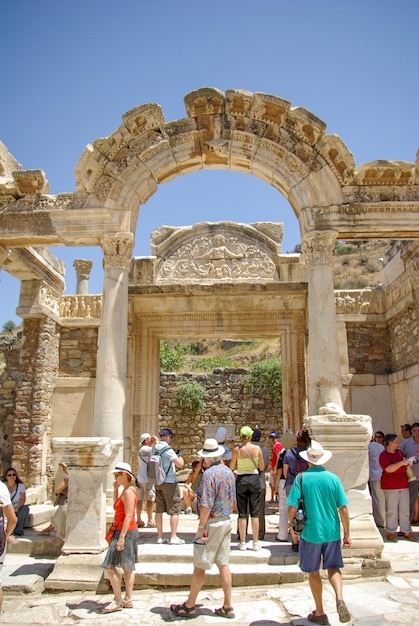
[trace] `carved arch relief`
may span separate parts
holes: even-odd
[[[140,105],[122,115],[123,124],[107,137],[100,138],[87,146],[75,168],[77,192],[48,195],[49,185],[43,170],[24,170],[10,153],[0,155],[4,172],[0,182],[0,245],[16,247],[27,245],[100,245],[104,236],[120,232],[135,232],[140,208],[157,190],[159,185],[180,175],[204,169],[234,170],[256,176],[274,187],[287,199],[299,220],[302,234],[316,230],[335,230],[338,239],[365,238],[419,238],[418,212],[419,200],[419,162],[378,160],[355,167],[354,157],[338,135],[326,135],[326,123],[302,107],[292,107],[289,101],[273,95],[233,89],[223,92],[214,88],[202,88],[185,95],[186,118],[167,123],[160,105],[153,103]]]

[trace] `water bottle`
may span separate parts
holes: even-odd
[[[299,509],[298,509],[295,515],[296,519],[299,521],[305,520],[304,519],[304,512],[301,508]]]

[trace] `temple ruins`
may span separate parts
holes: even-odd
[[[353,155],[338,136],[326,134],[326,124],[309,111],[271,94],[202,88],[185,95],[186,118],[167,122],[159,104],[143,104],[122,115],[122,124],[110,135],[88,144],[75,168],[77,192],[50,195],[46,174],[41,170],[24,170],[3,145],[0,154],[0,268],[22,281],[17,313],[23,320],[23,338],[10,353],[0,384],[0,414],[2,418],[3,456],[18,468],[36,504],[49,499],[56,458],[66,457],[74,490],[84,482],[84,496],[69,508],[70,523],[63,553],[99,553],[104,550],[105,504],[109,465],[119,458],[135,465],[139,433],[159,430],[159,348],[162,338],[280,337],[283,368],[283,426],[296,430],[306,423],[314,437],[334,452],[329,468],[339,474],[348,493],[354,534],[352,554],[381,553],[382,541],[371,519],[367,451],[375,418],[388,431],[399,432],[399,425],[419,418],[419,162],[378,160],[356,166]],[[152,233],[150,257],[132,258],[139,212],[163,182],[205,168],[238,171],[260,178],[286,198],[300,223],[302,254],[282,254],[283,224],[279,221],[244,224],[232,222],[207,222],[184,227],[163,226]],[[375,289],[334,290],[331,260],[336,242],[371,239],[396,241],[383,267],[381,287]],[[56,246],[100,246],[103,253],[104,281],[102,294],[88,295],[87,286],[92,263],[85,259],[76,260],[77,294],[64,296],[64,265],[47,250]],[[365,358],[365,335],[374,343],[377,358],[370,363]],[[84,522],[80,522],[80,510],[86,511]]]

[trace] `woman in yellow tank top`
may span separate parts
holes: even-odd
[[[251,439],[253,431],[249,426],[243,426],[240,431],[241,444],[234,448],[230,467],[235,473],[237,477],[236,486],[236,494],[238,514],[239,546],[239,550],[247,550],[246,537],[246,524],[248,513],[250,513],[253,543],[249,548],[255,551],[260,549],[258,538],[259,530],[259,513],[261,493],[262,489],[259,475],[264,469],[264,462],[261,448],[251,443]]]

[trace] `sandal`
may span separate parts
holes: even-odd
[[[228,619],[233,619],[235,618],[234,609],[230,607],[231,608],[227,608],[223,606],[214,611],[216,616],[217,615]]]
[[[122,606],[123,610],[124,608],[129,609],[134,608],[133,601],[131,598],[126,598],[122,600]]]
[[[104,613],[112,613],[121,610],[121,609],[123,605],[123,600],[119,601],[113,600],[113,601],[101,611]]]
[[[147,528],[156,528],[156,523],[154,522],[148,522],[147,524]]]
[[[190,608],[186,606],[186,602],[185,602],[181,604],[174,604],[170,605],[170,611],[174,613],[177,617],[180,617],[191,618],[196,616],[195,607],[195,606]]]
[[[145,522],[141,520],[139,520],[137,526],[139,527],[137,528],[141,528],[145,527]]]

